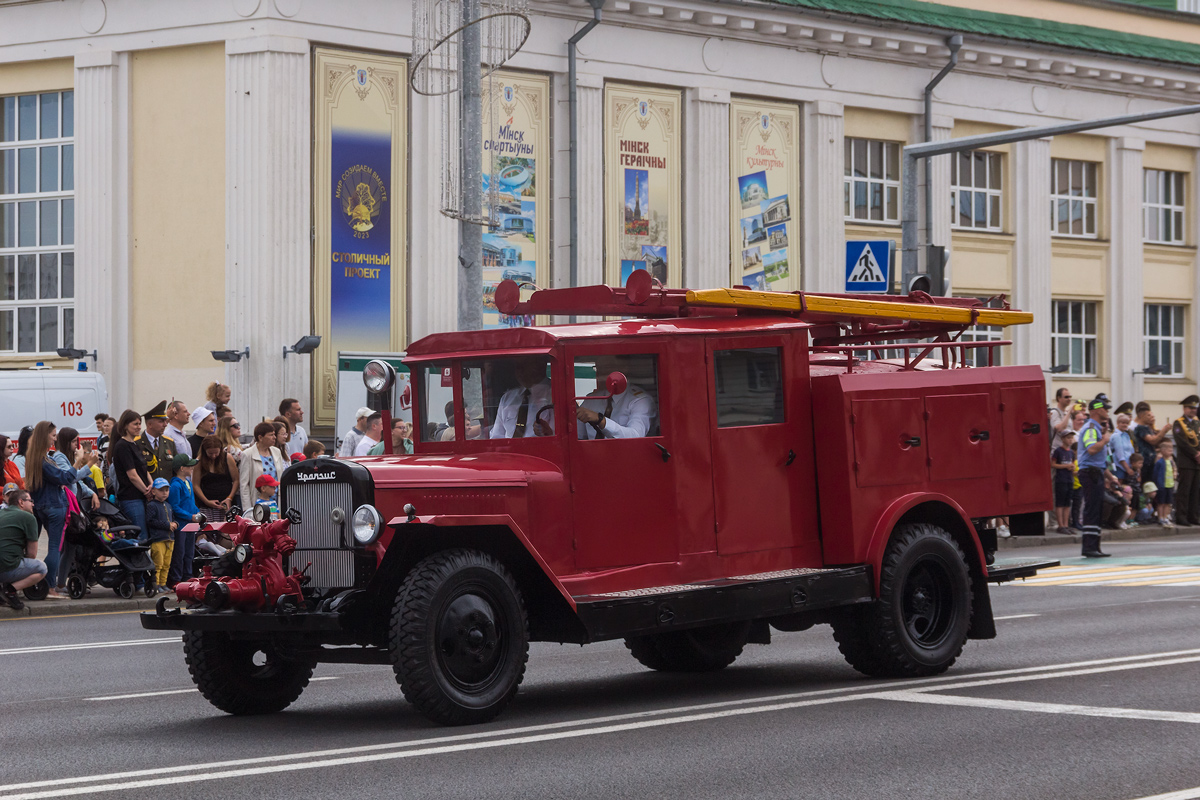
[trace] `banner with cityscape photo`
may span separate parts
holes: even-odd
[[[802,288],[799,233],[800,110],[798,106],[734,97],[730,107],[731,180],[731,283],[761,290],[792,291]]]
[[[483,80],[484,105],[483,182],[485,209],[493,223],[483,232],[483,324],[485,328],[525,326],[535,324],[534,316],[511,316],[498,313],[494,301],[495,288],[504,278],[531,285],[521,292],[526,297],[533,292],[532,286],[549,287],[550,198],[549,193],[550,164],[549,77],[499,70]]]
[[[678,287],[681,283],[681,202],[680,143],[681,91],[670,89],[608,84],[605,89],[605,221],[606,283],[623,286],[633,270],[644,269],[663,285]]]
[[[333,424],[336,411],[337,355],[339,351],[395,352],[404,349],[405,301],[407,110],[406,106],[407,62],[401,58],[362,53],[320,49],[315,52],[313,115],[313,203],[314,221],[313,300],[315,332],[322,336],[322,346],[313,354],[313,425]]]

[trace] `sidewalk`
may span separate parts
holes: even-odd
[[[92,588],[92,595],[81,600],[47,600],[36,602],[26,600],[26,609],[21,612],[15,612],[5,607],[0,607],[0,622],[21,618],[145,611],[154,609],[160,595],[153,598],[147,598],[140,592],[128,600],[116,596],[112,590],[97,586]],[[1104,530],[1102,542],[1173,537],[1191,535],[1200,535],[1200,527],[1184,526],[1171,529],[1150,525],[1123,530]],[[1033,547],[1079,544],[1081,536],[1048,533],[1044,536],[1014,537],[999,540],[999,551],[1003,551]],[[174,597],[172,593],[167,595],[173,604]]]

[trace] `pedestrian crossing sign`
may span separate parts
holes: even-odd
[[[846,272],[845,291],[850,292],[862,293],[866,292],[886,293],[890,286],[891,252],[894,244],[888,240],[880,241],[846,241]]]

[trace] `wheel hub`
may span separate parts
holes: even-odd
[[[935,647],[941,643],[950,627],[951,609],[953,601],[949,575],[936,562],[926,561],[914,567],[906,582],[902,607],[905,626],[914,642],[923,647]]]
[[[492,676],[500,662],[502,653],[501,639],[496,623],[496,610],[486,597],[476,594],[465,594],[456,598],[446,606],[438,625],[438,649],[440,659],[448,675],[456,681],[467,686],[480,684]]]

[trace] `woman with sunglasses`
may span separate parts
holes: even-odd
[[[233,459],[238,471],[243,470],[244,458],[243,448],[239,438],[242,432],[242,428],[236,417],[231,414],[222,418],[219,418],[216,435],[228,453]],[[237,482],[235,473],[235,492],[232,504],[242,508],[243,498],[237,488]]]

